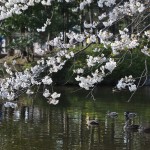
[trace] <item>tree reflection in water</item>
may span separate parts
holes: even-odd
[[[53,150],[57,149],[70,150],[74,149],[77,150],[95,150],[99,149],[108,150],[124,149],[125,150],[141,150],[150,149],[150,145],[149,142],[150,138],[150,134],[135,132],[124,132],[123,127],[125,122],[124,113],[125,110],[132,110],[138,114],[136,118],[133,119],[131,123],[140,124],[148,123],[147,124],[148,127],[149,117],[150,115],[148,102],[142,103],[138,101],[132,105],[129,103],[123,103],[120,99],[120,95],[118,95],[118,101],[116,95],[114,100],[112,95],[105,95],[105,91],[103,91],[104,94],[102,98],[100,97],[94,102],[90,99],[85,101],[85,95],[69,94],[64,92],[64,96],[59,105],[55,106],[47,105],[46,101],[41,101],[40,97],[36,99],[33,103],[26,104],[20,103],[18,108],[14,109],[10,108],[4,108],[2,104],[0,106],[0,136],[1,148],[5,150],[22,150],[26,149],[47,150]],[[99,122],[99,126],[89,126],[87,129],[86,120],[87,114],[92,120],[97,118]],[[116,118],[111,118],[106,115],[107,110],[117,111],[120,115]]]

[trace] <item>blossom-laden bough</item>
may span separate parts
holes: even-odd
[[[61,94],[53,91],[49,91],[48,86],[52,86],[53,81],[52,77],[53,73],[56,73],[63,68],[68,60],[73,59],[78,55],[90,48],[91,48],[93,54],[87,54],[84,65],[78,68],[75,66],[72,73],[77,74],[74,79],[79,82],[79,86],[87,90],[93,91],[96,85],[103,81],[106,77],[112,73],[117,66],[123,61],[125,61],[124,56],[128,51],[132,56],[132,51],[138,47],[146,56],[150,56],[149,48],[150,42],[150,29],[149,31],[150,24],[140,25],[149,17],[150,1],[148,0],[129,0],[125,1],[109,0],[85,0],[78,2],[74,0],[1,0],[0,13],[0,20],[2,21],[14,15],[19,15],[27,11],[29,7],[33,7],[39,4],[43,5],[46,7],[53,6],[53,3],[59,3],[63,5],[65,3],[74,3],[77,7],[72,8],[72,13],[81,13],[90,8],[92,6],[93,8],[89,16],[85,17],[85,20],[81,20],[81,23],[79,26],[83,28],[80,32],[70,31],[61,33],[56,37],[46,42],[46,44],[54,47],[56,51],[53,52],[52,56],[38,60],[36,65],[29,69],[25,69],[23,72],[15,71],[6,63],[4,65],[6,71],[10,76],[2,80],[0,90],[0,95],[2,99],[12,101],[19,97],[21,93],[25,92],[28,94],[33,94],[32,87],[42,85],[44,86],[43,95],[48,101],[48,103],[56,105],[59,101],[58,99]],[[116,88],[119,90],[126,89],[134,93],[140,85],[139,81],[137,86],[134,79],[131,75],[118,81]],[[112,32],[111,27],[127,18],[132,18],[130,22],[127,26],[121,29],[118,28],[118,31]],[[55,16],[53,14],[49,20],[49,17],[41,28],[37,28],[37,32],[47,32],[46,28],[53,23],[51,19]],[[141,74],[140,81],[142,77],[147,77],[147,66],[145,62],[144,73]],[[142,48],[141,39],[144,39],[146,44]],[[108,49],[112,51],[107,55],[104,51]],[[40,76],[44,72],[49,72],[44,76]],[[98,45],[93,50],[92,45]],[[136,30],[139,26],[141,29]],[[82,47],[80,50],[77,46]],[[13,66],[15,66],[15,62],[13,62]],[[5,105],[13,105],[8,103]],[[81,14],[78,19],[81,19]],[[143,18],[139,17],[143,15]],[[74,25],[78,27],[78,24]],[[66,36],[68,40],[65,40]]]

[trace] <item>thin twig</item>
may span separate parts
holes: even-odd
[[[147,61],[145,59],[145,67],[140,77],[139,81],[137,85],[137,89],[133,92],[127,102],[130,102],[132,98],[136,92],[139,87],[144,73],[147,67]]]

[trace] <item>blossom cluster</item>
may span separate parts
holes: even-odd
[[[13,16],[13,14],[15,14],[19,15],[23,13],[23,11],[27,10],[30,7],[32,7],[39,3],[40,3],[45,6],[51,6],[53,1],[55,0],[7,0],[9,1],[5,0],[1,0],[0,2],[2,3],[2,6],[0,6],[0,20],[3,20]],[[66,0],[64,1],[69,2],[74,1],[72,0]],[[56,0],[59,2],[64,2],[61,0]],[[45,26],[41,29],[43,30],[43,29]]]
[[[47,49],[46,48],[42,48],[42,46],[38,43],[37,42],[33,44],[34,52],[34,53],[39,55],[42,56],[46,53]]]
[[[98,2],[97,2],[99,7],[102,8],[104,7],[104,5],[108,7],[112,7],[111,6],[116,4],[116,0],[98,0]]]
[[[147,36],[150,40],[150,30],[148,30],[144,32],[145,36]]]
[[[129,0],[129,2],[124,2],[124,5],[120,5],[115,7],[114,8],[110,13],[109,11],[108,20],[103,22],[103,25],[106,27],[110,26],[119,19],[121,19],[124,15],[133,16],[134,14],[139,12],[140,13],[144,11],[145,9],[145,8],[144,4],[143,4],[136,0]],[[99,6],[103,6],[102,3],[100,3],[101,5]],[[115,3],[114,1],[113,5]],[[111,4],[110,2],[109,4]],[[105,15],[104,16],[105,18]],[[100,18],[101,20],[101,17]]]
[[[132,36],[134,37],[131,36],[131,38],[129,34],[128,32],[129,32],[127,28],[126,29],[125,27],[123,31],[119,30],[120,36],[120,41],[119,39],[115,39],[115,41],[110,43],[112,44],[111,45],[112,51],[114,55],[119,54],[119,51],[126,49],[132,49],[136,48],[139,44],[139,42],[136,37]]]
[[[113,35],[114,37],[113,33],[110,32],[106,30],[103,31],[101,30],[95,34],[90,34],[86,32],[81,34],[77,33],[76,33],[72,31],[68,33],[66,33],[67,38],[68,36],[69,41],[68,43],[64,43],[64,41],[62,41],[63,37],[59,36],[54,38],[53,40],[47,41],[47,45],[49,45],[53,46],[57,48],[65,48],[67,49],[72,47],[78,43],[86,42],[84,41],[87,40],[87,44],[93,43],[97,43],[98,39],[100,42],[100,43],[104,44],[105,49],[106,48],[109,46],[111,46],[112,52],[114,55],[119,54],[121,50],[123,51],[126,49],[133,49],[140,45],[139,44],[138,38],[134,35],[131,35],[130,37],[129,30],[126,28],[122,29],[124,30],[119,30],[119,33],[117,38],[114,39],[116,40],[112,40]],[[90,24],[89,27],[91,27]]]
[[[59,94],[56,92],[55,92],[51,94],[48,89],[45,89],[44,93],[43,94],[44,97],[48,99],[48,103],[50,104],[54,104],[54,105],[58,104],[59,100],[55,99],[58,98],[59,98],[61,94]]]
[[[84,28],[96,28],[99,22],[92,21],[94,22],[92,23],[87,23],[85,20],[84,23]]]
[[[87,58],[88,56],[87,61],[87,66],[90,67],[97,65],[95,64],[99,64],[99,65],[106,61],[106,57],[104,57],[104,54],[101,54],[101,58],[100,56],[95,57],[88,55]]]
[[[51,23],[50,19],[47,18],[46,22],[43,27],[39,28],[37,28],[37,31],[40,32],[45,32],[47,26],[51,24]]]
[[[26,69],[22,72],[15,72],[8,66],[6,62],[4,64],[5,69],[6,67],[6,72],[11,76],[8,78],[3,79],[0,85],[0,96],[2,99],[6,99],[10,101],[12,101],[16,99],[19,95],[21,91],[22,92],[24,91],[29,95],[33,94],[34,92],[31,90],[32,86],[38,86],[42,84],[45,85],[51,85],[52,83],[53,82],[51,77],[50,76],[52,73],[57,72],[62,69],[65,64],[66,61],[74,56],[74,54],[71,50],[71,52],[64,51],[63,50],[56,53],[56,56],[52,57],[48,57],[45,61],[44,57],[37,61],[37,65],[34,66],[29,69]],[[60,94],[54,92],[51,94],[49,94],[49,97],[45,96],[47,99],[48,97],[48,103],[51,104],[56,104],[60,101],[56,100],[56,98],[60,97]],[[49,75],[44,76],[42,79],[39,79],[39,75],[46,69],[49,70]]]
[[[116,86],[118,90],[127,89],[128,88],[130,92],[133,92],[137,90],[137,86],[135,84],[135,78],[134,80],[131,74],[129,77],[125,76],[125,78],[121,78],[118,82],[117,86]]]
[[[143,46],[145,47],[142,49],[141,48],[141,52],[148,56],[150,56],[150,52],[147,46]]]
[[[15,103],[11,102],[6,102],[5,104],[4,102],[4,107],[7,108],[12,107],[10,108],[14,108],[14,109],[18,107],[19,106]]]
[[[98,0],[97,4],[98,6],[98,7],[102,8],[104,5],[108,7],[110,7],[115,4],[116,4],[116,0]],[[85,5],[89,5],[94,1],[92,0],[85,0],[80,3],[80,8],[79,6],[80,10],[82,10],[87,6]]]
[[[91,90],[89,89],[95,86],[94,85],[102,82],[105,76],[106,77],[109,73],[113,73],[112,72],[116,67],[116,62],[112,59],[110,57],[109,61],[107,60],[106,59],[102,53],[101,60],[99,57],[99,60],[91,59],[90,62],[92,65],[89,65],[87,62],[87,66],[90,67],[96,66],[96,63],[95,62],[97,61],[99,62],[99,65],[104,63],[105,62],[106,62],[105,65],[103,65],[97,69],[93,72],[92,71],[91,75],[88,75],[85,77],[81,75],[79,75],[81,72],[80,70],[79,72],[79,67],[76,72],[78,74],[76,78],[75,77],[76,81],[80,82],[79,85],[82,89],[83,88],[87,90]],[[82,72],[83,74],[84,70],[82,70]],[[93,58],[92,55],[91,58]],[[89,62],[89,59],[88,60]]]

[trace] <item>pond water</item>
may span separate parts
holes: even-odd
[[[110,87],[96,88],[93,93],[96,100],[93,100],[89,97],[87,97],[88,92],[83,91],[85,90],[75,91],[77,87],[58,87],[55,91],[63,93],[59,104],[55,106],[47,104],[46,100],[39,95],[32,97],[24,97],[20,98],[19,102],[19,106],[16,110],[0,107],[0,150],[71,150],[150,150],[150,134],[137,132],[133,132],[129,131],[125,132],[123,128],[125,122],[124,113],[125,111],[129,111],[136,112],[137,116],[131,121],[135,124],[138,124],[150,127],[150,87],[146,87],[138,91],[131,101],[130,103],[126,102],[130,96],[130,94],[126,92],[116,93],[112,93]],[[90,119],[98,119],[99,123],[99,126],[86,126],[86,118],[90,116]],[[105,115],[108,110],[111,111],[115,111],[119,114],[117,118],[110,118]]]

